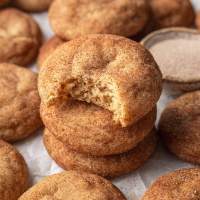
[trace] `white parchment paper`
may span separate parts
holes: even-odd
[[[155,153],[149,161],[142,167],[138,170],[133,173],[127,175],[113,180],[113,182],[116,186],[120,188],[123,193],[124,193],[128,200],[139,200],[145,191],[148,187],[156,178],[162,174],[172,171],[179,168],[193,166],[179,160],[175,157],[167,152],[160,144]],[[62,169],[50,158],[45,149],[42,140],[42,129],[38,133],[27,139],[23,141],[16,144],[15,145],[24,157],[28,165],[30,173],[31,185],[37,183],[42,177],[46,176],[62,171]],[[34,18],[37,20],[40,25],[46,39],[53,35],[47,19],[47,13],[43,13],[41,14],[33,14]],[[171,96],[167,95],[164,90],[163,93],[158,104],[158,120],[162,110],[163,110],[166,105],[172,98]],[[200,0],[193,0],[196,9],[200,9]],[[35,71],[37,70],[35,66],[31,67]]]

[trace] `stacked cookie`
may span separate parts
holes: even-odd
[[[153,129],[156,117],[156,103],[159,98],[162,87],[162,79],[161,74],[151,54],[139,44],[123,37],[112,35],[105,35],[90,35],[81,37],[70,41],[58,47],[48,58],[44,63],[39,74],[39,92],[42,100],[41,107],[41,116],[46,127],[44,135],[44,143],[49,153],[56,162],[65,169],[73,169],[86,171],[98,174],[107,177],[115,177],[134,170],[139,167],[148,159],[155,149],[156,143],[156,137]]]

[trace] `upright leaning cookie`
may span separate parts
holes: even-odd
[[[17,151],[15,148],[5,142],[1,140],[0,141],[0,191],[0,199],[3,200],[17,200],[20,195],[28,188],[28,170],[25,162],[23,158]]]
[[[39,76],[39,90],[42,101],[45,105],[59,104],[70,99],[69,96],[82,101],[95,104],[113,112],[113,118],[116,123],[126,127],[132,124],[140,119],[150,111],[155,105],[160,96],[162,87],[162,77],[160,71],[151,54],[141,45],[133,41],[123,37],[111,35],[89,35],[72,40],[58,47],[44,64]]]
[[[171,102],[165,109],[162,114],[159,124],[159,131],[162,137],[164,142],[170,151],[182,159],[190,162],[200,164],[200,91],[195,91],[197,92],[188,93]]]
[[[195,17],[195,13],[194,11],[191,3],[190,0],[149,0],[150,6],[152,11],[154,23],[155,23],[155,28],[163,28],[181,26],[185,26],[187,27],[192,25],[194,21]]]
[[[7,62],[17,64],[24,66],[25,66],[29,64],[33,61],[37,54],[41,41],[41,32],[39,27],[32,17],[26,14],[25,13],[13,8],[10,8],[6,9],[0,10],[0,62]]]
[[[100,0],[96,1],[92,0],[85,0],[81,1],[77,0],[55,0],[52,4],[49,11],[49,19],[53,29],[57,35],[67,40],[75,38],[82,35],[91,34],[112,34],[126,36],[131,36],[135,35],[143,29],[148,20],[148,14],[149,8],[147,2],[144,0],[120,0],[110,1]]]
[[[40,100],[37,89],[37,75],[33,72],[27,69],[12,64],[4,63],[0,63],[0,106],[1,104],[0,111],[0,139],[12,142],[15,141],[20,140],[28,136],[38,129],[42,125],[40,118],[39,112]]]
[[[160,177],[153,183],[147,191],[142,199],[143,200],[199,200],[200,198],[200,168],[192,168],[190,169],[181,169],[168,174]]]
[[[69,199],[89,200],[87,199],[96,200],[125,200],[125,198],[121,192],[109,181],[96,175],[73,171],[69,171],[57,174],[45,178],[40,182],[31,188],[20,197],[19,200],[41,200],[54,199],[65,200]]]

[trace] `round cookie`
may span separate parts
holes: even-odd
[[[138,122],[127,128],[123,128],[119,125],[115,124],[112,119],[112,114],[108,111],[92,104],[88,104],[83,102],[77,101],[72,101],[59,105],[54,105],[47,107],[42,104],[40,108],[41,112],[41,116],[46,128],[50,130],[58,139],[75,151],[93,155],[100,156],[118,154],[129,150],[136,146],[139,142],[143,140],[146,135],[151,131],[154,126],[155,121],[156,117],[156,110],[155,108],[143,118]]]
[[[57,47],[65,42],[65,41],[60,38],[56,36],[54,36],[48,40],[44,43],[40,49],[37,61],[38,67],[41,68],[44,62],[47,58],[48,56],[52,54],[52,53]]]
[[[143,200],[194,200],[198,200],[200,197],[200,168],[191,168],[189,169],[181,169],[160,177],[153,183],[147,191],[142,199]]]
[[[157,142],[156,136],[154,132],[149,133],[149,135],[133,149],[128,152],[121,154],[102,157],[98,157],[92,156],[85,154],[78,153],[70,149],[56,138],[55,136],[46,129],[44,133],[44,137],[43,138],[45,146],[50,156],[63,168],[67,170],[71,170],[86,171],[92,173],[97,174],[104,177],[116,177],[133,171],[142,166],[147,159],[152,155],[155,149]]]
[[[170,27],[181,26],[185,26],[187,27],[193,24],[195,16],[195,12],[194,11],[191,3],[190,0],[150,0],[149,2],[153,15],[153,19],[155,24],[155,28],[157,29]]]
[[[0,106],[1,104],[0,113],[0,138],[7,141],[12,142],[23,139],[31,134],[42,125],[39,112],[40,103],[40,99],[38,94],[37,85],[37,75],[33,72],[27,69],[12,64],[4,63],[0,63]]]
[[[55,0],[52,4],[49,10],[49,19],[53,29],[56,34],[61,37],[67,40],[73,39],[80,36],[88,34],[110,34],[126,36],[126,37],[135,35],[143,29],[147,22],[148,18],[149,6],[145,0],[120,0],[110,1],[100,0],[96,1],[88,0],[84,0],[80,2],[79,0]]]
[[[37,12],[44,11],[48,9],[53,0],[14,0],[14,2],[15,6],[16,6],[20,9],[30,12]]]
[[[44,64],[39,76],[39,92],[43,103],[48,105],[59,104],[70,99],[70,97],[90,103],[92,103],[111,111],[113,114],[113,118],[116,123],[126,127],[136,122],[149,112],[155,105],[160,96],[162,88],[162,76],[157,65],[149,52],[141,45],[133,41],[123,37],[111,35],[88,35],[90,36],[81,37],[68,42],[58,47]]]
[[[26,14],[25,13],[13,8],[10,8],[6,9],[0,10],[0,62],[7,62],[17,64],[24,66],[30,64],[34,59],[37,55],[38,50],[41,42],[41,32],[39,27],[32,17]]]
[[[8,144],[2,140],[0,140],[0,199],[3,200],[17,200],[20,195],[28,188],[28,170],[25,162],[23,158],[17,151],[14,147]]]
[[[110,199],[119,200],[126,200],[122,193],[109,181],[99,176],[82,172],[71,171],[67,171],[47,177],[31,188],[21,196],[18,200],[39,200],[56,199],[63,200],[70,199],[89,200],[87,199],[96,200],[112,200]]]
[[[162,137],[164,142],[170,151],[183,160],[188,161],[194,163],[200,164],[200,131],[199,133],[200,127],[200,91],[195,91],[197,92],[188,93],[180,97],[173,101],[166,107],[161,116],[159,124],[159,132]]]

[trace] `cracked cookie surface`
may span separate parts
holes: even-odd
[[[42,120],[47,128],[60,140],[67,145],[72,149],[79,152],[86,153],[98,156],[117,154],[128,151],[137,145],[151,131],[154,126],[155,121],[156,117],[156,107],[139,121],[131,126],[123,129],[120,125],[116,125],[112,120],[112,114],[108,111],[98,106],[78,101],[70,101],[72,102],[65,103],[58,106],[54,105],[47,107],[43,104],[41,104],[40,111]]]
[[[122,193],[109,181],[99,176],[82,172],[70,171],[60,173],[45,178],[40,182],[31,188],[20,197],[19,200],[72,200],[76,199],[83,200],[108,200],[112,199],[119,200],[126,200]]]
[[[77,0],[55,0],[52,4],[49,11],[49,17],[52,27],[56,34],[65,39],[68,40],[84,35],[89,34],[110,34],[126,36],[131,36],[135,35],[142,30],[147,22],[149,16],[148,15],[149,8],[147,2],[144,0],[97,0],[99,1],[85,0],[81,1]]]
[[[0,138],[7,141],[12,142],[23,139],[31,134],[39,128],[42,124],[39,113],[40,100],[37,88],[37,74],[27,69],[11,64],[5,63],[1,63],[0,66]]]
[[[170,173],[160,177],[153,183],[147,191],[142,199],[143,200],[195,200],[199,200],[200,198],[200,168],[192,168],[188,169],[181,169]]]
[[[41,32],[39,27],[32,17],[28,15],[23,12],[13,8],[9,8],[1,10],[0,11],[0,62],[7,62],[17,64],[24,66],[25,66],[31,63],[36,56],[41,42]]]
[[[89,103],[93,103],[110,111],[113,113],[113,119],[116,123],[126,127],[136,122],[149,112],[155,105],[160,96],[162,88],[162,76],[158,67],[150,53],[141,45],[133,41],[123,37],[111,35],[89,35],[72,40],[58,47],[44,64],[44,66],[41,70],[39,76],[39,84],[38,86],[41,98],[43,103],[48,105],[59,104],[70,99],[70,97],[81,101],[85,101]]]
[[[155,149],[157,143],[157,139],[154,131],[150,132],[145,138],[144,140],[131,150],[125,153],[114,155],[101,157],[97,157],[89,155],[76,152],[72,150],[66,145],[58,140],[55,136],[46,129],[43,136],[44,144],[50,156],[62,167],[66,170],[73,170],[84,171],[100,175],[101,176],[111,178],[126,174],[135,170],[143,165],[153,153]]]
[[[17,200],[20,195],[28,188],[28,170],[25,162],[23,158],[17,151],[14,147],[9,144],[8,144],[2,140],[0,140],[0,199],[3,200]]]
[[[169,150],[180,158],[186,161],[198,164],[200,164],[200,124],[200,90],[195,92],[191,92],[181,96],[172,102],[166,107],[161,116],[159,124],[159,132],[161,135],[164,142]]]

